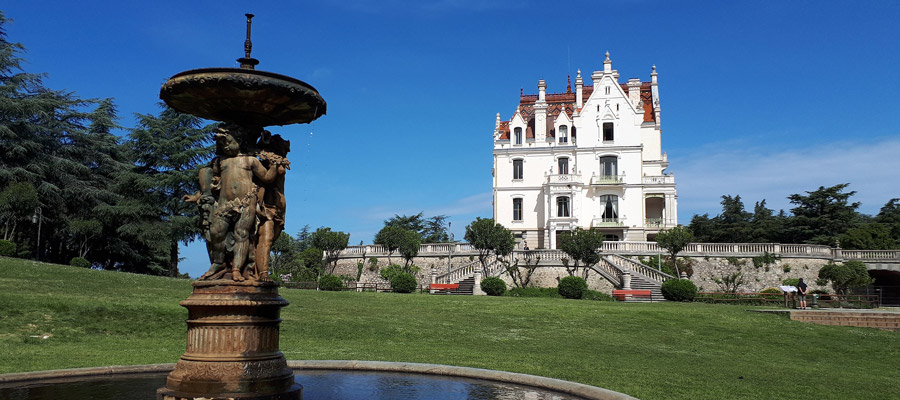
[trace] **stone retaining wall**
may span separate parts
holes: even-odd
[[[749,255],[744,257],[678,257],[689,261],[695,271],[690,278],[698,287],[700,291],[714,292],[723,290],[715,280],[735,271],[740,270],[744,277],[738,292],[757,292],[767,288],[780,286],[785,279],[802,277],[812,290],[817,289],[830,290],[830,287],[819,286],[815,283],[820,268],[829,261],[822,258],[803,258],[795,257],[779,259],[772,264],[756,267]],[[413,263],[421,268],[416,277],[420,285],[429,285],[432,267],[440,274],[448,272],[448,261],[446,256],[424,256],[414,258]],[[530,286],[539,287],[553,287],[557,285],[557,279],[568,275],[564,267],[560,265],[541,265],[533,274]],[[362,258],[341,258],[334,274],[349,276],[355,278],[357,273],[357,263]],[[589,288],[610,294],[614,287],[595,272],[590,272],[588,280]],[[386,284],[377,271],[370,271],[367,256],[360,282]],[[452,259],[453,268],[470,263],[469,256],[462,255]],[[378,257],[378,269],[388,266],[388,257]],[[509,287],[513,287],[511,278],[504,273],[500,277],[505,280]],[[400,256],[390,258],[395,263],[402,265],[404,260]]]

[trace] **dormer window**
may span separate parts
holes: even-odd
[[[614,124],[611,122],[606,122],[604,123],[603,124],[603,141],[613,141],[614,139]]]
[[[561,144],[568,143],[568,127],[565,125],[561,125],[559,128],[559,143]]]
[[[521,145],[522,143],[522,128],[517,126],[514,130],[514,144]]]

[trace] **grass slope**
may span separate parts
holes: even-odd
[[[861,328],[819,326],[791,321],[783,317],[746,312],[742,306],[673,303],[631,304],[539,298],[440,296],[282,290],[282,296],[293,303],[283,311],[281,348],[288,359],[358,359],[434,363],[512,371],[570,380],[612,389],[645,399],[678,398],[780,398],[795,392],[822,399],[873,398],[900,398],[896,378],[900,347],[900,334]],[[189,281],[75,268],[0,257],[0,373],[93,366],[174,362],[184,352],[186,310],[177,305],[191,290]]]

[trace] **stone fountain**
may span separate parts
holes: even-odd
[[[245,56],[239,59],[240,68],[209,68],[184,71],[173,76],[161,87],[160,98],[177,111],[220,122],[215,133],[216,156],[199,174],[200,191],[184,199],[198,205],[202,219],[202,231],[209,253],[210,269],[193,283],[193,293],[180,304],[189,310],[186,351],[167,378],[166,386],[157,390],[157,400],[199,399],[301,399],[302,387],[294,382],[294,374],[279,349],[280,309],[289,303],[278,295],[277,285],[269,278],[267,267],[271,245],[283,229],[285,214],[284,177],[290,164],[287,158],[290,142],[263,129],[269,126],[311,122],[326,113],[326,102],[312,86],[291,77],[255,69],[259,61],[252,58],[251,26],[253,14],[246,14],[247,37],[244,44]]]

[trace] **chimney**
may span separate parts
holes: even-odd
[[[538,101],[542,102],[546,101],[545,97],[546,93],[546,85],[545,81],[542,79],[538,81],[539,96]]]
[[[576,108],[583,108],[583,80],[581,76],[580,68],[577,72],[577,76],[575,81],[576,89]]]
[[[547,113],[546,92],[546,82],[542,79],[538,81],[539,96],[534,105],[534,134],[536,143],[543,143],[546,139],[547,130],[546,123]]]
[[[628,94],[629,100],[633,107],[637,108],[640,112],[641,110],[638,104],[640,101],[640,92],[641,82],[639,78],[632,78],[627,81],[628,90]]]

